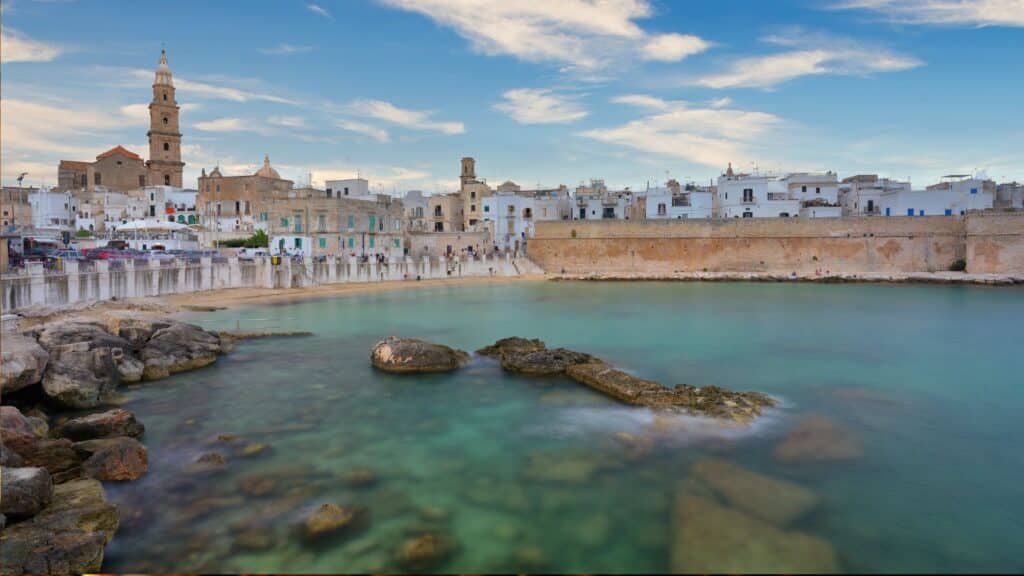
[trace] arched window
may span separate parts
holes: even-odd
[[[164,101],[167,101],[167,94],[165,91],[162,95]]]
[[[167,116],[163,117],[163,124],[166,125],[167,125],[169,121],[167,117],[165,117]]]
[[[169,143],[165,142],[163,144],[163,150],[165,151],[169,151]]]
[[[170,180],[170,176],[169,174],[165,174],[164,177],[164,183],[165,185],[169,185],[171,184]]]

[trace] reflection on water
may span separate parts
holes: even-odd
[[[1012,341],[1024,318],[1020,291],[964,287],[560,283],[395,292],[206,314],[196,320],[211,327],[309,329],[316,337],[248,342],[210,368],[129,389],[127,406],[146,423],[151,471],[138,482],[107,487],[122,509],[122,523],[103,567],[112,571],[324,572],[335,571],[777,571],[1020,570],[1024,565],[1022,522],[1024,459],[1014,443],[1024,430],[1019,415],[1024,403]],[[422,337],[470,349],[515,334],[597,354],[647,378],[766,391],[785,401],[748,429],[624,407],[564,379],[524,379],[503,374],[494,361],[478,358],[454,375],[396,376],[372,371],[367,360],[372,343],[388,333]],[[299,527],[310,522],[322,531],[313,539]]]

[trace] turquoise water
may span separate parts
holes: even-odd
[[[1024,294],[1020,289],[952,286],[645,283],[533,283],[409,290],[247,308],[200,315],[192,319],[210,328],[313,330],[314,337],[247,342],[211,367],[127,390],[125,406],[146,423],[150,471],[141,481],[107,488],[122,508],[122,525],[104,560],[108,571],[268,572],[397,571],[395,551],[406,538],[429,531],[446,535],[458,548],[430,569],[447,572],[538,570],[585,572],[668,571],[672,567],[673,503],[694,462],[713,457],[808,488],[821,497],[818,507],[785,529],[821,538],[833,548],[842,571],[1024,571],[1024,362],[1021,358]],[[593,353],[635,374],[667,383],[709,384],[768,392],[784,402],[746,431],[689,420],[656,419],[647,411],[618,405],[567,380],[511,378],[491,360],[476,358],[459,373],[402,377],[373,371],[368,354],[376,340],[391,334],[419,337],[472,350],[511,334],[541,338],[549,344]],[[775,447],[808,416],[821,416],[850,433],[863,454],[843,461],[786,462],[774,457]],[[325,502],[366,506],[372,515],[369,527],[315,548],[296,537],[295,525],[310,508]],[[226,455],[227,464],[211,474],[189,470],[198,455],[212,451]],[[378,480],[372,486],[350,487],[343,478],[355,469],[372,469]],[[270,492],[254,497],[239,487],[248,477],[272,478]],[[618,431],[640,439],[648,450],[625,450]],[[266,452],[243,458],[240,446],[265,442]],[[236,445],[215,442],[222,433],[240,437]]]

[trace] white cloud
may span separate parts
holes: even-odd
[[[54,59],[61,54],[62,50],[58,46],[31,39],[16,31],[9,28],[0,29],[0,61],[6,64],[16,62],[46,62]]]
[[[846,0],[834,5],[835,9],[861,9],[879,12],[896,22],[912,24],[1024,27],[1024,0]]]
[[[385,143],[389,142],[390,138],[389,133],[385,130],[369,124],[345,120],[339,120],[334,124],[338,127],[344,130],[362,134],[370,137],[378,142]]]
[[[194,124],[194,128],[201,131],[208,132],[261,132],[262,130],[257,124],[251,121],[236,117],[224,117],[212,120],[198,122]]]
[[[709,104],[710,107],[715,109],[728,107],[732,104],[732,100],[727,97],[723,97],[712,100]]]
[[[465,128],[462,122],[439,122],[431,120],[432,111],[420,111],[401,108],[394,105],[389,102],[380,100],[356,100],[349,104],[348,108],[352,113],[361,114],[409,128],[424,130],[435,131],[450,135],[465,133]]]
[[[654,37],[643,46],[641,53],[644,59],[649,60],[672,62],[676,62],[692,55],[705,51],[710,47],[710,43],[696,36],[672,33],[658,35]]]
[[[264,101],[292,105],[299,105],[299,102],[276,95],[252,91],[234,87],[197,81],[192,81],[175,75],[173,81],[178,91],[196,96],[240,102],[257,101]],[[140,82],[144,81],[148,84],[152,82],[153,72],[149,70],[136,69],[129,72],[131,77]]]
[[[504,101],[494,105],[494,108],[508,115],[521,124],[538,124],[569,123],[577,121],[587,116],[588,112],[577,102],[573,98],[556,93],[548,89],[528,89],[524,88],[509,90],[503,93]]]
[[[144,125],[150,122],[149,105],[140,103],[123,106],[120,109],[122,116],[136,124]]]
[[[676,61],[705,48],[707,43],[697,37],[677,34],[652,35],[642,29],[635,21],[649,17],[654,13],[648,0],[561,0],[544,2],[533,0],[380,0],[383,4],[424,15],[441,25],[452,28],[479,52],[490,55],[510,55],[530,62],[552,62],[573,70],[592,71],[635,56],[647,59]]]
[[[615,102],[642,107],[652,112],[648,115],[616,127],[584,131],[579,135],[596,140],[662,156],[678,158],[710,166],[720,167],[731,161],[738,161],[749,155],[749,146],[767,132],[781,123],[781,119],[771,114],[722,108],[691,108],[686,102],[662,100],[651,96],[632,95],[615,98]]]
[[[923,65],[922,61],[914,57],[898,54],[881,47],[865,46],[851,40],[804,33],[800,28],[794,28],[783,34],[763,38],[763,42],[784,47],[794,47],[801,46],[806,48],[762,56],[741,58],[732,62],[725,72],[707,75],[696,80],[696,84],[712,88],[748,87],[767,88],[804,76],[823,75],[863,75],[880,72],[892,72],[910,69]]]
[[[329,19],[333,19],[332,15],[323,7],[314,3],[307,4],[307,9],[315,14]]]
[[[307,126],[304,118],[297,116],[272,116],[267,119],[270,124],[287,128],[304,128]]]
[[[289,55],[307,52],[314,50],[312,46],[298,45],[293,45],[286,43],[281,43],[276,46],[271,48],[264,48],[258,49],[259,52],[270,55]]]

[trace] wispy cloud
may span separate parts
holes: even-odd
[[[421,130],[435,131],[451,135],[465,133],[464,123],[459,122],[440,122],[432,120],[433,111],[422,111],[400,108],[389,102],[380,100],[355,100],[347,106],[352,113],[360,114],[409,128]]]
[[[195,96],[239,102],[258,101],[264,101],[292,105],[300,105],[297,101],[277,95],[249,90],[221,84],[189,80],[175,75],[174,82],[178,91]],[[151,84],[154,73],[150,70],[136,69],[129,72],[136,83],[146,82]]]
[[[1024,27],[1024,0],[847,0],[836,3],[833,8],[843,10],[857,9],[875,11],[895,22],[911,24],[943,25]]]
[[[260,123],[237,117],[224,117],[211,120],[198,122],[193,125],[197,130],[208,132],[246,132],[265,133],[266,129]]]
[[[378,0],[389,6],[425,15],[439,24],[453,29],[470,43],[474,50],[489,55],[510,55],[526,61],[555,63],[567,70],[595,71],[612,63],[634,58],[675,62],[706,49],[710,45],[698,37],[673,33],[665,34],[651,34],[640,27],[635,21],[651,17],[654,12],[648,0],[561,0],[550,2],[540,2],[533,0]]]
[[[557,93],[549,89],[531,89],[523,88],[510,90],[503,93],[503,101],[494,105],[494,108],[508,115],[520,124],[559,124],[575,122],[587,116],[588,112],[572,97]]]
[[[732,62],[725,72],[708,75],[695,80],[695,84],[712,88],[752,87],[757,88],[770,88],[782,83],[804,76],[825,75],[865,75],[873,73],[902,71],[923,65],[922,61],[914,57],[896,53],[882,47],[866,46],[848,39],[803,33],[802,29],[792,29],[783,34],[766,37],[762,40],[769,44],[785,47],[802,48],[789,51],[761,56],[741,58]]]
[[[270,124],[286,128],[306,128],[307,126],[304,117],[294,116],[270,116],[267,121]]]
[[[313,3],[309,3],[306,8],[311,12],[325,18],[333,19],[333,17],[328,10],[321,6],[317,4]]]
[[[390,139],[389,133],[385,130],[369,124],[346,120],[339,120],[334,124],[340,129],[365,135],[381,143],[387,143]]]
[[[290,55],[308,52],[313,50],[313,46],[299,45],[294,45],[286,43],[281,43],[274,47],[258,49],[259,52],[269,55]]]
[[[0,59],[3,63],[26,62],[45,62],[53,60],[62,53],[62,49],[56,45],[32,39],[12,29],[6,27],[0,30]]]
[[[710,166],[720,167],[731,161],[737,161],[748,156],[750,144],[783,121],[772,114],[723,108],[694,108],[684,101],[670,101],[643,95],[628,95],[616,98],[612,101],[641,108],[650,111],[648,115],[612,128],[588,130],[580,133],[584,137],[661,156],[678,158]]]

